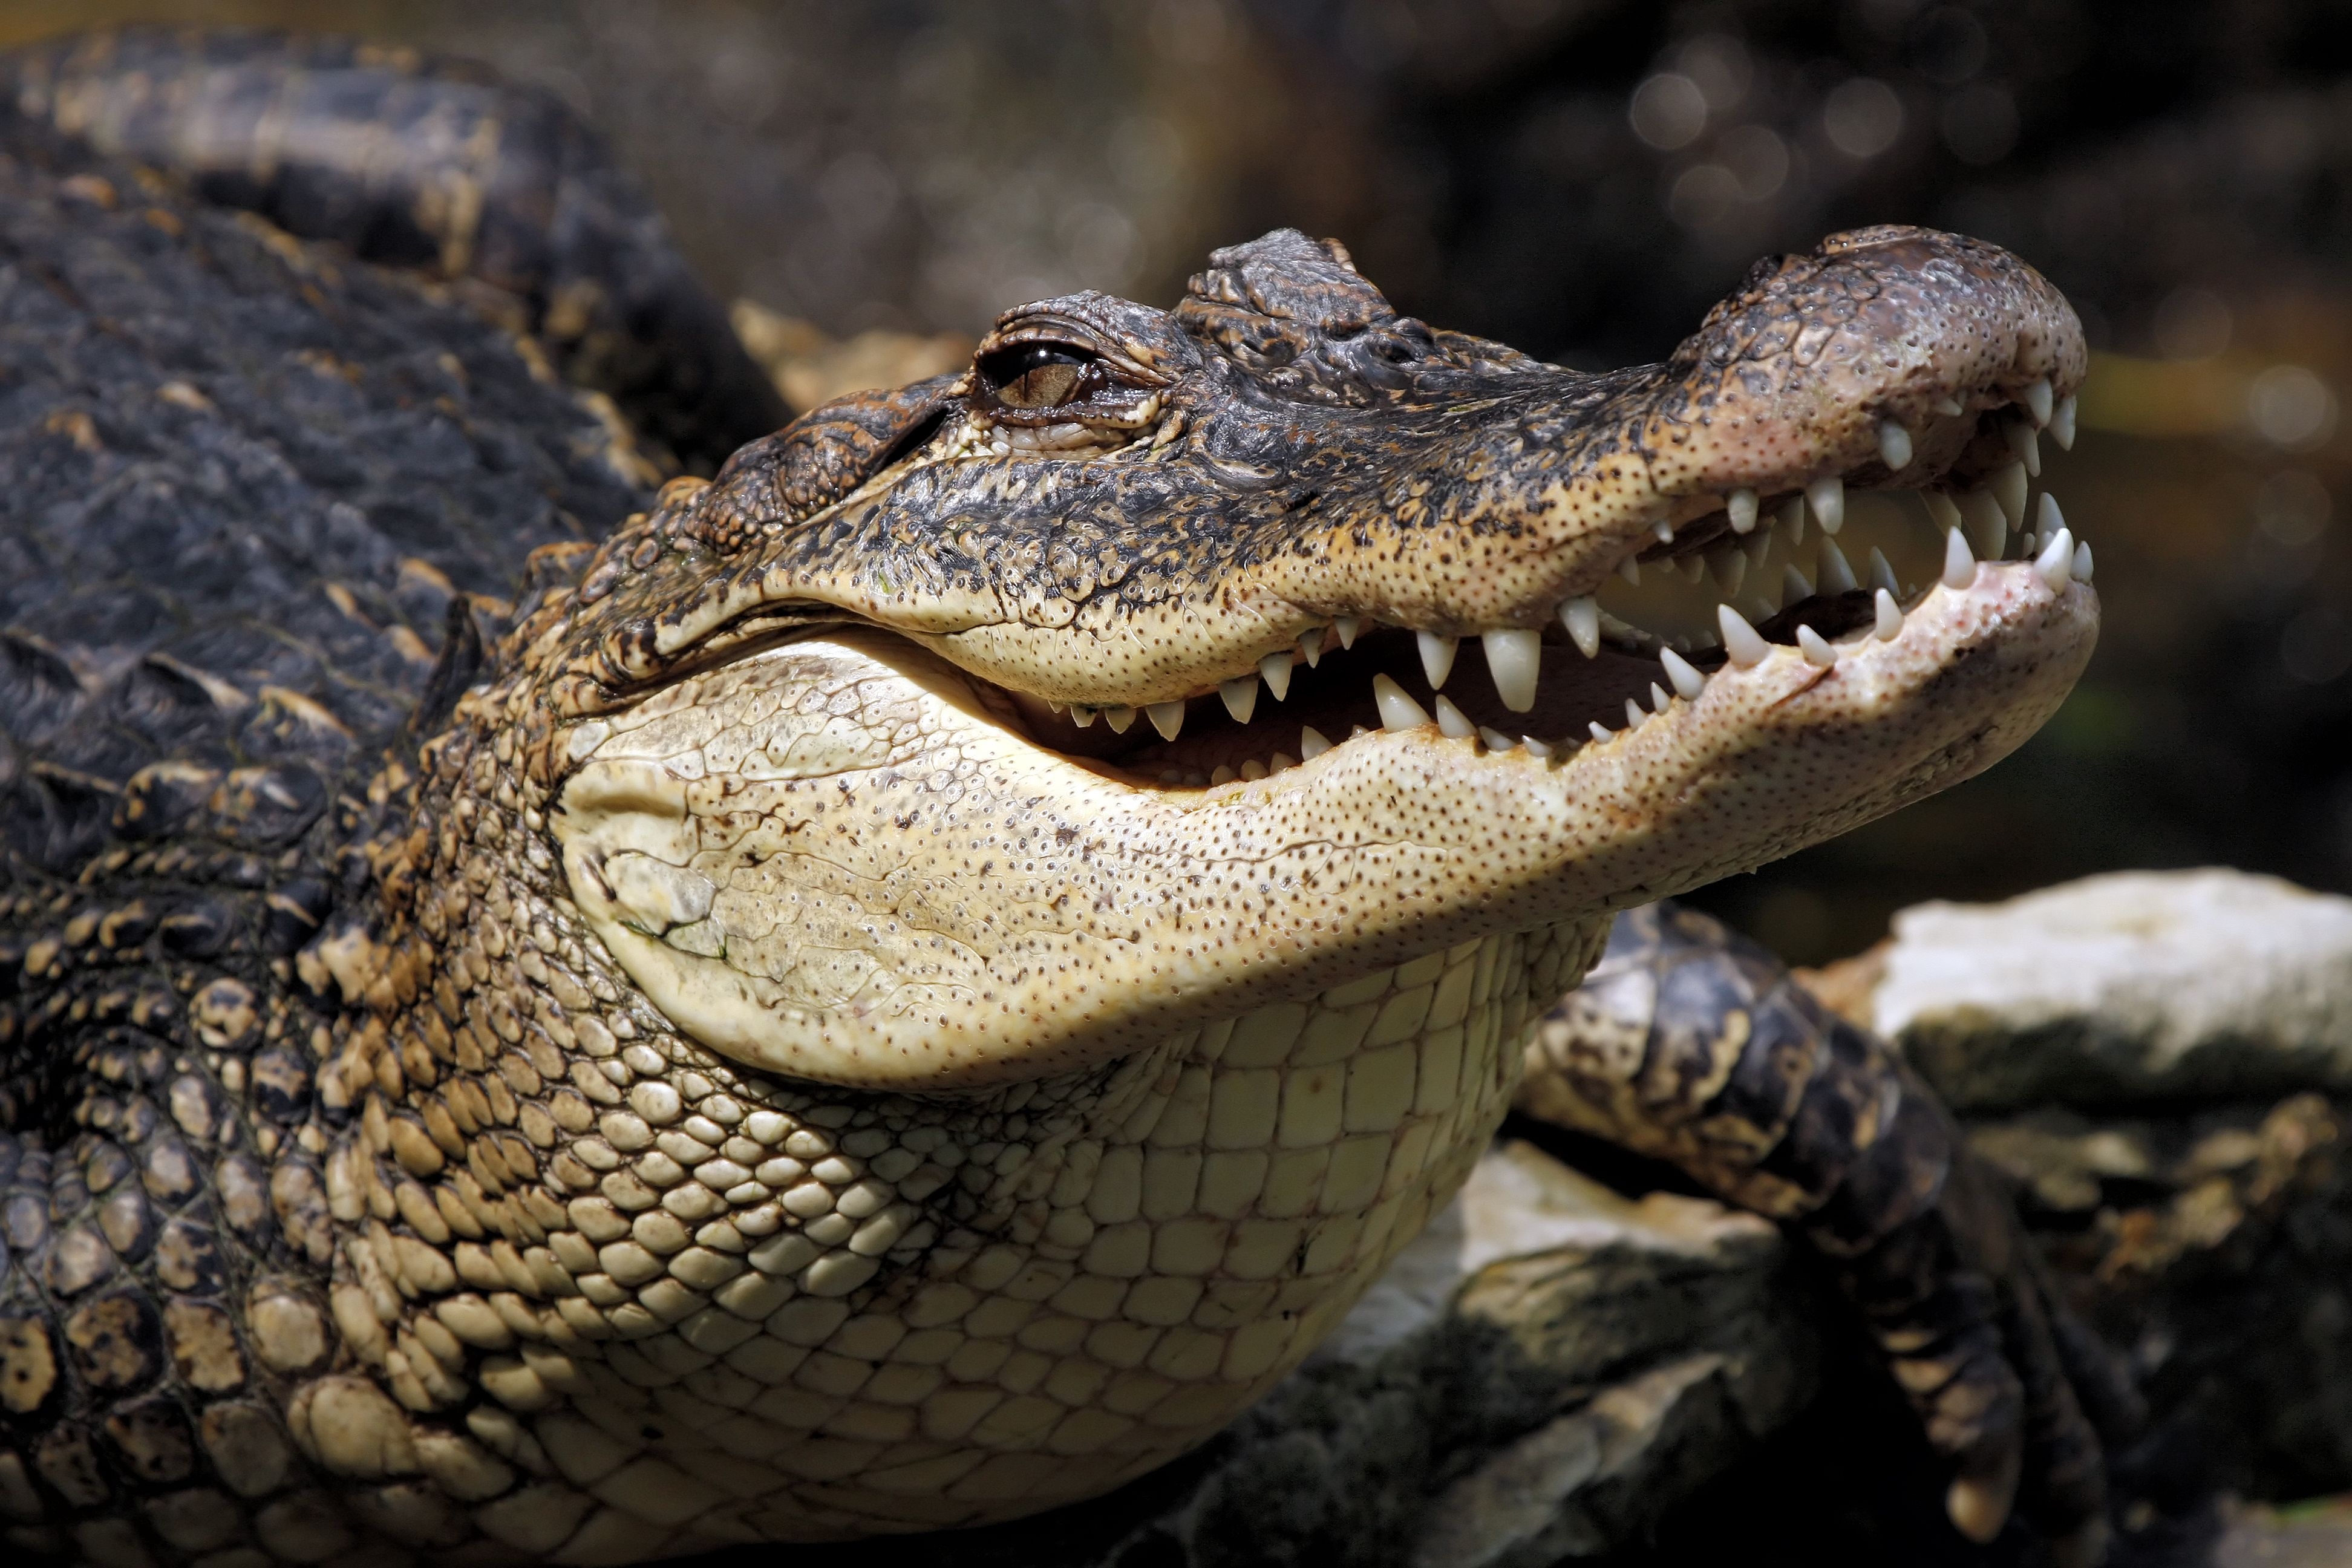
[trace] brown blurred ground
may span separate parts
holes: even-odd
[[[1005,304],[1082,285],[1165,300],[1207,249],[1283,222],[1340,237],[1403,308],[1572,363],[1661,357],[1755,258],[1863,221],[1910,220],[1961,229],[2015,247],[2070,291],[2099,351],[2077,450],[2050,467],[2071,521],[2095,543],[2108,622],[2091,675],[2045,733],[1987,778],[1704,898],[1799,961],[1864,947],[1895,907],[1931,896],[1992,898],[2098,868],[2224,861],[2352,889],[2352,561],[2344,523],[2352,451],[2337,406],[2352,374],[2352,51],[2339,6],[2075,0],[1649,5],[1637,0],[1159,0],[1009,5],[516,0],[492,7],[442,0],[15,0],[0,12],[0,44],[113,19],[262,24],[352,31],[472,57],[556,91],[607,132],[715,289],[797,321],[804,395],[879,362],[824,342],[866,332],[970,336]]]

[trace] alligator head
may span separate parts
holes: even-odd
[[[533,627],[515,717],[540,714],[547,744],[534,763],[581,909],[639,986],[680,1026],[724,1057],[826,1083],[937,1089],[1035,1077],[1118,1058],[1179,1029],[1301,996],[1476,937],[1577,924],[1757,865],[1959,780],[2006,753],[2048,717],[2084,664],[2095,631],[2087,562],[2048,500],[2025,522],[2040,429],[2067,442],[2085,354],[2074,312],[2038,273],[1989,245],[1891,226],[1833,237],[1814,254],[1764,263],[1664,364],[1589,375],[1397,315],[1339,247],[1285,231],[1217,254],[1173,312],[1088,292],[1009,311],[962,375],[833,405],[738,456],[707,489],[683,483]]]

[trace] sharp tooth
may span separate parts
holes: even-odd
[[[1654,712],[1664,713],[1667,708],[1670,699],[1665,689],[1657,681],[1653,681],[1650,686],[1651,704]]]
[[[1592,740],[1599,742],[1605,742],[1614,738],[1614,731],[1611,731],[1596,721],[1589,721],[1588,729]]]
[[[1236,722],[1247,725],[1254,711],[1258,685],[1256,677],[1244,677],[1221,683],[1219,694],[1226,709]]]
[[[1318,667],[1323,648],[1323,633],[1321,628],[1311,628],[1301,636],[1298,646],[1299,653],[1310,668]]]
[[[1801,494],[1793,494],[1784,499],[1778,508],[1778,527],[1788,534],[1791,545],[1801,543],[1804,533],[1804,497]],[[1759,556],[1753,563],[1760,566],[1761,561]]]
[[[1559,618],[1580,652],[1588,658],[1596,657],[1600,645],[1600,614],[1596,600],[1590,596],[1581,596],[1566,601],[1560,608]]]
[[[1435,716],[1442,733],[1452,739],[1468,739],[1475,733],[1476,728],[1451,700],[1441,694],[1434,698]]]
[[[1869,555],[1869,568],[1870,581],[1873,586],[1891,595],[1899,594],[1899,584],[1887,560],[1878,547],[1873,546]]]
[[[1512,737],[1490,727],[1482,727],[1477,731],[1481,740],[1491,751],[1501,752],[1513,749],[1517,743]]]
[[[1173,741],[1182,730],[1187,704],[1181,700],[1148,704],[1145,712],[1152,725],[1166,741]]]
[[[1301,762],[1310,760],[1331,749],[1333,743],[1318,730],[1311,726],[1303,726],[1301,732]]]
[[[1066,710],[1067,705],[1056,700],[1048,700],[1049,710],[1055,715],[1061,715]]]
[[[1359,617],[1350,616],[1334,618],[1333,628],[1339,638],[1342,650],[1351,648],[1359,630]]]
[[[1263,657],[1258,665],[1259,674],[1276,700],[1286,700],[1295,659],[1290,653],[1278,651]]]
[[[1706,683],[1706,676],[1682,656],[1669,647],[1660,652],[1660,662],[1675,689],[1687,700],[1696,701],[1703,692]]]
[[[1933,524],[1940,529],[1948,530],[1961,525],[1962,514],[1958,504],[1947,492],[1930,490],[1918,492]]]
[[[1961,497],[1959,510],[1971,544],[1981,559],[2000,560],[2006,552],[2009,521],[2000,502],[1985,489],[1967,492]]]
[[[1939,400],[1934,406],[1936,412],[1947,417],[1958,417],[1965,415],[1966,409],[1958,398],[1948,395]]]
[[[1535,705],[1540,675],[1541,638],[1539,632],[1527,629],[1497,629],[1480,634],[1495,689],[1507,709],[1516,712],[1527,712]]]
[[[1940,580],[1945,586],[1956,590],[1965,589],[1974,581],[1977,572],[1977,562],[1970,551],[1963,530],[1948,531]]]
[[[1271,756],[1268,764],[1269,773],[1277,773],[1296,765],[1297,761],[1287,753],[1278,751]]]
[[[2027,477],[2022,463],[2013,463],[1997,471],[1992,477],[1988,486],[2011,528],[2018,528],[2023,521],[2027,496]]]
[[[1630,584],[1638,586],[1641,579],[1639,562],[1632,556],[1628,556],[1621,563],[1617,570],[1619,574]]]
[[[2061,508],[2054,496],[2045,490],[2038,500],[2035,521],[2037,535],[2045,540],[2066,526]]]
[[[1807,661],[1820,668],[1830,668],[1835,664],[1838,656],[1834,648],[1810,626],[1801,626],[1798,630],[1797,638],[1799,648]]]
[[[1627,732],[1639,729],[1650,715],[1632,698],[1625,699],[1626,728]]]
[[[1755,528],[1758,518],[1759,498],[1754,489],[1738,488],[1727,493],[1726,509],[1731,529],[1737,534],[1747,535]]]
[[[1855,591],[1859,585],[1849,563],[1833,541],[1824,539],[1822,542],[1818,563],[1818,580],[1823,592],[1839,594]]]
[[[1433,690],[1443,687],[1453,668],[1457,649],[1457,639],[1426,632],[1416,632],[1416,638],[1421,662],[1429,685]]]
[[[2007,426],[2009,442],[2030,477],[2038,477],[2041,471],[2041,464],[2036,426],[2019,420]]]
[[[1742,548],[1724,548],[1713,552],[1707,558],[1715,578],[1727,594],[1736,593],[1744,579],[1748,564],[1748,553]]]
[[[1522,736],[1522,743],[1530,755],[1539,760],[1548,760],[1553,755],[1554,746],[1531,736]]]
[[[2077,411],[2076,395],[2071,394],[2057,402],[2048,424],[2050,433],[2062,450],[2071,450],[2075,437]]]
[[[1069,710],[1069,716],[1075,727],[1082,729],[1091,726],[1097,716],[1097,710],[1087,706],[1073,704]]]
[[[1806,487],[1805,496],[1823,532],[1835,535],[1842,528],[1844,516],[1844,495],[1842,477],[1832,475],[1814,481]]]
[[[1874,596],[1875,623],[1874,632],[1878,640],[1891,641],[1901,633],[1904,617],[1893,594],[1882,586],[1876,590]]]
[[[1114,733],[1123,733],[1132,725],[1137,716],[1137,710],[1131,706],[1119,705],[1103,709],[1104,721]]]
[[[1782,576],[1782,602],[1783,605],[1798,603],[1814,594],[1814,584],[1791,563],[1784,566]]]
[[[1672,563],[1686,581],[1694,584],[1699,584],[1706,575],[1705,561],[1701,555],[1696,552],[1690,552],[1675,558]]]
[[[2088,584],[2092,579],[2094,563],[2091,547],[2086,540],[2076,545],[2072,565],[2072,574],[2074,579]]]
[[[1673,524],[1670,520],[1661,519],[1654,523],[1653,531],[1660,543],[1672,543],[1675,536]]]
[[[1731,605],[1718,605],[1717,616],[1726,651],[1733,664],[1740,668],[1750,668],[1760,662],[1768,654],[1769,646],[1751,624]]]
[[[1250,759],[1243,763],[1240,769],[1240,775],[1244,780],[1253,782],[1265,778],[1269,771],[1265,764],[1255,759]]]
[[[2039,379],[2024,390],[2023,397],[2036,426],[2043,426],[2050,424],[2053,416],[2053,388],[2047,376]]]
[[[1384,730],[1400,731],[1419,727],[1430,721],[1430,715],[1387,674],[1375,675],[1371,685]]]
[[[1898,471],[1909,466],[1913,457],[1913,441],[1910,433],[1898,422],[1890,419],[1880,422],[1877,431],[1878,447],[1882,460],[1891,472]]]
[[[2063,590],[2071,580],[2074,542],[2070,531],[2062,527],[2049,541],[2034,560],[2034,568],[2053,591]]]
[[[1236,775],[1234,769],[1228,765],[1219,764],[1209,775],[1209,784],[1213,786],[1234,781]]]

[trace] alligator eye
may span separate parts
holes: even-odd
[[[1041,410],[1059,407],[1101,389],[1105,380],[1097,356],[1060,344],[1028,342],[985,355],[977,368],[995,403],[1008,409]]]

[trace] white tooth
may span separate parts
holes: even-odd
[[[2024,390],[2023,397],[2037,426],[2043,426],[2050,424],[2053,416],[2053,389],[2047,376],[2039,379]]]
[[[1268,762],[1268,772],[1277,773],[1296,765],[1297,760],[1284,752],[1276,751]]]
[[[1559,618],[1580,652],[1588,658],[1597,656],[1600,644],[1599,607],[1595,599],[1590,596],[1581,596],[1566,601],[1560,608]]]
[[[1627,556],[1617,569],[1620,575],[1630,584],[1638,586],[1641,579],[1639,562],[1633,556]]]
[[[1430,715],[1389,676],[1383,673],[1375,676],[1371,686],[1384,730],[1398,731],[1415,728],[1429,722]]]
[[[1802,494],[1792,494],[1785,499],[1778,509],[1778,526],[1788,534],[1790,544],[1801,543],[1804,535],[1805,499]],[[1760,557],[1755,563],[1760,565]]]
[[[1145,712],[1152,725],[1166,741],[1174,741],[1181,731],[1185,718],[1186,705],[1181,700],[1146,705]]]
[[[2034,568],[2053,591],[2063,590],[2071,580],[2074,541],[2070,530],[2061,528],[2035,557]]]
[[[1097,716],[1097,710],[1087,706],[1073,704],[1069,710],[1069,716],[1075,727],[1083,729],[1091,726]]]
[[[1530,755],[1539,760],[1548,760],[1553,755],[1553,746],[1532,736],[1522,736],[1522,743]]]
[[[1123,733],[1132,725],[1137,716],[1137,710],[1131,706],[1121,705],[1104,709],[1103,713],[1105,721],[1113,733]]]
[[[1899,585],[1889,563],[1877,546],[1870,550],[1869,562],[1870,581],[1874,587],[1890,595],[1899,594]]]
[[[1879,587],[1874,594],[1875,624],[1874,628],[1875,637],[1881,641],[1891,641],[1901,633],[1904,618],[1894,596],[1885,587]]]
[[[1806,499],[1824,533],[1836,534],[1842,528],[1844,517],[1844,495],[1842,477],[1832,475],[1814,481],[1806,487]]]
[[[2021,463],[2013,463],[1995,472],[1988,486],[2012,529],[2022,524],[2027,497],[2027,476]]]
[[[1236,775],[1234,769],[1228,765],[1219,764],[1209,775],[1209,784],[1213,786],[1234,781]]]
[[[1220,684],[1219,694],[1226,709],[1236,722],[1247,725],[1254,711],[1258,686],[1256,677],[1242,677]]]
[[[1605,742],[1614,738],[1614,733],[1596,721],[1589,721],[1589,731],[1593,742]]]
[[[1675,558],[1672,563],[1685,579],[1695,585],[1702,581],[1706,574],[1704,557],[1694,552]]]
[[[1625,700],[1626,726],[1627,731],[1638,730],[1650,715],[1631,697]]]
[[[1878,447],[1882,460],[1891,472],[1898,471],[1909,466],[1913,457],[1913,442],[1910,433],[1898,422],[1890,419],[1880,422],[1877,432]]]
[[[1948,395],[1937,402],[1934,406],[1937,413],[1948,417],[1959,417],[1966,414],[1966,408],[1958,398]]]
[[[1960,511],[1972,546],[1981,559],[2000,560],[2005,555],[2010,521],[2000,503],[1987,489],[1967,491],[1960,499]]]
[[[1372,732],[1360,724],[1352,724],[1349,738],[1351,742]]]
[[[1675,689],[1687,700],[1696,701],[1703,692],[1706,683],[1706,676],[1681,655],[1669,647],[1660,652],[1660,662]]]
[[[1654,533],[1660,543],[1672,543],[1675,536],[1673,524],[1670,520],[1660,519],[1654,525]]]
[[[2072,565],[2072,574],[2074,579],[2085,583],[2092,581],[2094,563],[2091,546],[2085,540],[2076,545]]]
[[[1849,563],[1833,541],[1824,539],[1822,542],[1818,563],[1818,580],[1823,592],[1839,594],[1855,591],[1859,585]]]
[[[1540,633],[1528,629],[1497,629],[1480,634],[1495,689],[1507,710],[1524,713],[1533,708],[1538,689],[1542,642]]]
[[[1726,509],[1731,529],[1735,533],[1745,535],[1754,530],[1758,519],[1759,499],[1755,489],[1738,487],[1727,493]]]
[[[1734,665],[1740,668],[1750,668],[1760,662],[1769,651],[1769,646],[1755,628],[1738,610],[1727,605],[1718,605],[1717,616],[1726,651]]]
[[[2045,540],[2066,526],[2060,506],[2053,495],[2045,490],[2038,499],[2035,520],[2037,534]]]
[[[2030,477],[2038,477],[2041,469],[2037,430],[2032,425],[2020,421],[2010,424],[2007,427],[2009,442]]]
[[[1478,731],[1480,739],[1491,751],[1501,752],[1513,749],[1517,743],[1512,737],[1490,727],[1481,727]]]
[[[1056,700],[1048,700],[1049,710],[1053,714],[1059,716],[1066,710],[1067,705]]]
[[[1310,760],[1331,749],[1333,743],[1318,730],[1311,726],[1303,726],[1301,732],[1301,762]]]
[[[1727,594],[1736,593],[1744,578],[1748,565],[1748,556],[1743,549],[1725,548],[1713,552],[1707,558],[1715,578]]]
[[[1359,630],[1359,618],[1351,616],[1334,618],[1333,628],[1339,638],[1342,649],[1351,648]]]
[[[1476,732],[1476,728],[1451,700],[1441,694],[1434,698],[1434,711],[1442,733],[1452,739],[1468,739]]]
[[[1253,758],[1244,763],[1240,770],[1240,775],[1244,780],[1254,782],[1264,778],[1267,775],[1268,770],[1265,764]]]
[[[1962,515],[1959,506],[1949,494],[1942,491],[1928,490],[1918,492],[1933,524],[1939,529],[1946,530],[1962,525]]]
[[[1290,653],[1278,651],[1265,656],[1258,662],[1259,674],[1276,700],[1286,700],[1295,659]]]
[[[2071,394],[2056,403],[2048,426],[2053,437],[2062,450],[2071,450],[2075,439],[2077,410],[2076,395]]]
[[[1814,595],[1814,585],[1794,564],[1784,565],[1782,576],[1782,602],[1784,605],[1797,603]]]
[[[1323,648],[1323,633],[1321,628],[1311,628],[1301,636],[1298,646],[1299,653],[1310,668],[1318,667]]]
[[[1940,580],[1945,586],[1955,590],[1965,589],[1973,582],[1977,574],[1977,562],[1970,551],[1963,530],[1948,531]]]
[[[1658,682],[1653,681],[1650,688],[1651,704],[1653,710],[1664,714],[1670,700],[1668,693]]]
[[[1834,648],[1810,626],[1800,626],[1797,637],[1799,648],[1807,661],[1820,668],[1829,668],[1834,665],[1838,657]]]
[[[1454,665],[1457,649],[1457,639],[1426,632],[1416,632],[1416,638],[1420,658],[1429,685],[1433,690],[1442,687],[1449,676]]]

